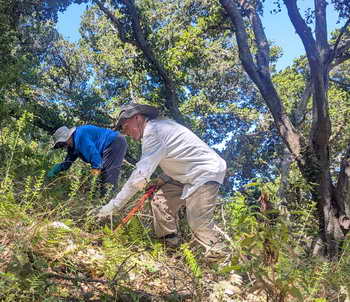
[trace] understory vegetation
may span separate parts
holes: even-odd
[[[0,0],[0,301],[197,301],[350,302],[350,297],[350,43],[350,1],[245,0]],[[215,217],[218,229],[228,248],[227,258],[210,264],[202,249],[193,238],[186,220],[186,209],[181,209],[178,223],[182,245],[172,250],[154,236],[149,202],[125,226],[118,226],[137,201],[138,196],[110,219],[97,220],[94,215],[96,209],[110,200],[112,192],[102,198],[98,179],[92,176],[89,165],[78,159],[69,170],[49,180],[47,172],[64,158],[64,152],[52,149],[52,135],[60,126],[94,125],[114,130],[121,106],[133,102],[156,106],[162,116],[166,116],[191,130],[225,160],[227,167]],[[78,7],[81,11],[79,28],[74,29],[80,36],[75,40],[64,37],[58,30],[57,22],[62,13]],[[127,137],[128,149],[121,171],[118,192],[127,180],[141,155],[141,144]],[[303,49],[288,66],[280,67],[280,60],[285,54],[285,41],[293,49],[299,41]],[[271,27],[282,31],[282,42],[271,36]],[[281,19],[291,26],[291,37]]]
[[[284,211],[283,206],[277,209],[279,183],[257,181],[246,186],[246,190],[231,196],[222,197],[217,215],[218,226],[231,251],[226,260],[218,263],[207,263],[202,250],[191,238],[189,230],[184,220],[179,220],[183,243],[179,249],[170,249],[154,238],[149,207],[138,213],[127,225],[116,229],[120,220],[127,212],[117,214],[112,221],[96,221],[89,211],[107,201],[98,198],[98,190],[85,165],[76,163],[74,169],[52,181],[45,179],[45,172],[51,164],[59,159],[52,152],[49,138],[31,125],[32,114],[24,113],[19,120],[13,120],[1,130],[0,137],[4,165],[1,170],[0,221],[0,301],[319,301],[344,301],[350,297],[349,240],[345,241],[339,261],[330,262],[318,256],[310,257],[317,237],[317,224],[314,213],[314,205],[303,207],[289,204],[289,211]],[[294,188],[304,189],[305,183],[294,183]],[[264,203],[272,205],[274,209],[263,208]],[[36,138],[31,137],[31,133],[36,133]]]

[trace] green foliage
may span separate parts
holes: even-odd
[[[69,4],[87,2],[83,0],[42,2],[39,6],[27,1],[0,1],[0,124],[0,159],[3,164],[0,170],[0,300],[5,301],[60,301],[68,299],[114,301],[124,294],[131,300],[141,300],[140,283],[152,294],[158,288],[161,293],[155,299],[162,300],[164,291],[192,287],[190,293],[199,293],[207,282],[211,286],[215,279],[228,278],[234,271],[244,276],[243,293],[234,294],[237,301],[247,301],[248,292],[273,301],[337,301],[349,296],[349,242],[345,240],[342,254],[338,261],[330,262],[312,256],[312,242],[317,239],[318,223],[315,217],[315,205],[311,200],[310,192],[314,184],[306,183],[292,164],[284,198],[288,203],[283,205],[278,192],[282,182],[278,177],[282,143],[256,89],[241,68],[231,26],[218,1],[204,0],[144,0],[136,1],[145,38],[157,61],[172,80],[181,113],[191,120],[192,129],[210,145],[218,147],[228,164],[228,176],[224,187],[226,202],[224,219],[219,220],[234,249],[230,263],[222,264],[216,272],[198,264],[202,259],[187,245],[183,245],[178,255],[169,255],[163,244],[150,240],[150,219],[143,216],[134,217],[125,227],[114,231],[124,213],[118,213],[117,220],[98,222],[88,211],[109,201],[100,197],[99,185],[82,162],[78,162],[67,172],[61,172],[56,179],[45,179],[46,172],[65,155],[59,151],[52,151],[49,134],[59,126],[92,123],[109,127],[118,114],[120,105],[130,101],[144,102],[158,106],[164,113],[167,90],[163,78],[155,71],[135,41],[128,12],[119,1],[103,2],[120,21],[127,39],[121,39],[116,27],[95,5],[89,6],[83,18],[81,29],[82,39],[76,44],[63,40],[54,29],[54,24],[42,20],[52,19]],[[349,125],[349,66],[346,62],[332,72],[328,92],[330,117],[333,122],[331,154],[332,177],[336,177],[341,157],[348,143]],[[305,57],[301,57],[290,67],[275,75],[273,79],[288,113],[292,116],[299,105],[306,83],[310,77]],[[258,200],[260,192],[267,192],[275,210],[260,213]],[[305,122],[297,127],[306,135],[311,127],[311,101],[302,113]],[[139,143],[129,142],[129,154],[136,159],[140,156]],[[124,165],[120,183],[125,182],[132,169]],[[278,46],[271,46],[272,61],[282,54]],[[334,1],[345,15],[345,1]],[[249,186],[230,197],[232,192],[248,182]],[[183,239],[190,237],[189,230],[183,228]],[[264,179],[251,183],[258,176]]]
[[[311,219],[315,210],[315,205],[302,203],[295,204],[291,201],[290,209],[295,209],[285,213],[274,211],[260,212],[259,195],[249,194],[249,190],[243,195],[239,193],[234,196],[234,202],[226,203],[227,225],[234,236],[232,238],[234,253],[230,264],[221,269],[222,273],[234,271],[247,274],[255,279],[254,290],[265,292],[266,296],[275,299],[279,298],[283,301],[289,301],[292,297],[298,301],[314,301],[323,297],[331,298],[333,294],[332,290],[325,294],[330,287],[336,291],[342,288],[345,293],[348,289],[342,285],[347,283],[347,269],[343,265],[347,261],[347,244],[339,262],[326,262],[322,259],[310,257],[311,249],[311,238],[316,234],[313,230],[317,229],[316,223]],[[274,208],[278,208],[279,199],[277,193],[278,186],[274,183],[262,183],[258,182],[249,184],[247,189],[262,192],[269,192],[269,200]],[[298,188],[303,187],[303,191],[308,189],[304,184],[300,183]],[[255,196],[255,202],[252,202],[252,196]],[[298,184],[292,183],[291,187]]]
[[[161,243],[156,243],[152,245],[152,249],[153,249],[151,253],[151,255],[157,259],[162,255],[164,254],[164,245]]]
[[[50,152],[48,157],[49,138],[43,133],[39,143],[30,135],[33,130],[31,115],[25,113],[21,119],[12,121],[1,133],[2,148],[8,152],[2,156],[8,160],[1,170],[0,235],[0,255],[0,285],[1,299],[5,301],[17,300],[26,301],[73,297],[81,298],[76,290],[88,279],[105,281],[97,292],[100,299],[111,299],[109,293],[126,295],[135,299],[140,296],[131,289],[136,280],[144,275],[154,279],[155,284],[172,280],[169,276],[163,277],[164,272],[190,271],[195,284],[197,292],[203,289],[209,268],[200,265],[202,255],[198,255],[186,244],[181,246],[181,263],[175,264],[181,268],[174,268],[163,244],[153,242],[150,238],[150,222],[143,216],[135,216],[126,226],[114,231],[120,220],[109,221],[104,224],[95,221],[87,212],[98,205],[108,201],[95,198],[98,193],[88,169],[83,163],[77,162],[68,173],[63,172],[55,179],[48,182],[44,178],[45,172],[64,155],[60,152]],[[308,185],[302,181],[296,169],[292,169],[287,193],[290,211],[285,213],[273,211],[260,214],[258,198],[262,192],[268,192],[270,201],[276,209],[279,205],[278,182],[268,182],[258,179],[247,186],[244,192],[235,194],[225,206],[225,219],[221,222],[225,233],[231,238],[233,252],[230,263],[221,264],[217,272],[210,271],[218,278],[228,278],[233,272],[248,276],[255,284],[243,283],[244,291],[257,292],[271,298],[279,297],[285,301],[312,301],[323,298],[330,299],[337,290],[343,298],[349,290],[346,286],[350,281],[348,267],[349,243],[345,242],[344,251],[338,262],[325,262],[316,258],[310,258],[310,247],[308,242],[314,239],[316,222],[312,219],[315,205],[309,204]],[[49,277],[53,273],[75,281],[70,281]],[[236,301],[245,301],[244,294],[237,294]],[[163,262],[172,268],[162,269]],[[29,158],[24,163],[21,158]]]
[[[145,228],[139,218],[134,216],[128,223],[125,227],[125,234],[127,238],[130,243],[135,244],[141,245],[145,243],[145,239],[149,238],[148,232],[149,234],[149,229]]]
[[[181,246],[181,250],[184,256],[185,260],[186,263],[193,274],[196,278],[201,278],[202,276],[202,271],[199,264],[198,263],[196,258],[192,251],[189,248],[188,244],[182,244]]]

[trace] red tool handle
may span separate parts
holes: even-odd
[[[158,190],[158,186],[157,185],[153,185],[149,187],[143,196],[139,199],[137,203],[126,216],[122,219],[121,223],[118,225],[116,229],[123,226],[124,225],[139,211],[142,210],[143,207],[146,200],[153,197],[154,193]]]

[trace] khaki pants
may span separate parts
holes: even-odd
[[[152,208],[154,219],[154,225],[156,236],[161,237],[171,234],[177,234],[177,226],[178,212],[181,206],[185,205],[186,209],[187,219],[190,227],[196,240],[208,250],[218,250],[224,248],[223,243],[220,242],[218,234],[214,229],[214,214],[216,199],[218,194],[219,184],[215,182],[209,182],[201,186],[185,200],[180,199],[183,188],[183,184],[173,181],[162,186],[160,190],[156,193],[152,202]]]

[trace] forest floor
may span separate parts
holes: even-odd
[[[136,227],[128,226],[125,230],[109,231],[107,227],[92,234],[75,227],[70,227],[61,222],[45,222],[29,224],[16,217],[3,221],[0,233],[0,268],[3,292],[0,296],[3,301],[11,301],[11,295],[18,300],[29,301],[31,295],[34,302],[41,297],[43,301],[248,301],[261,301],[258,296],[245,290],[241,275],[230,269],[230,256],[218,263],[207,263],[200,247],[185,244],[176,249],[167,248],[163,243],[152,239],[148,236],[146,241],[140,240],[141,234],[134,234]],[[23,291],[22,298],[18,294],[19,289]],[[132,224],[138,225],[136,217]]]

